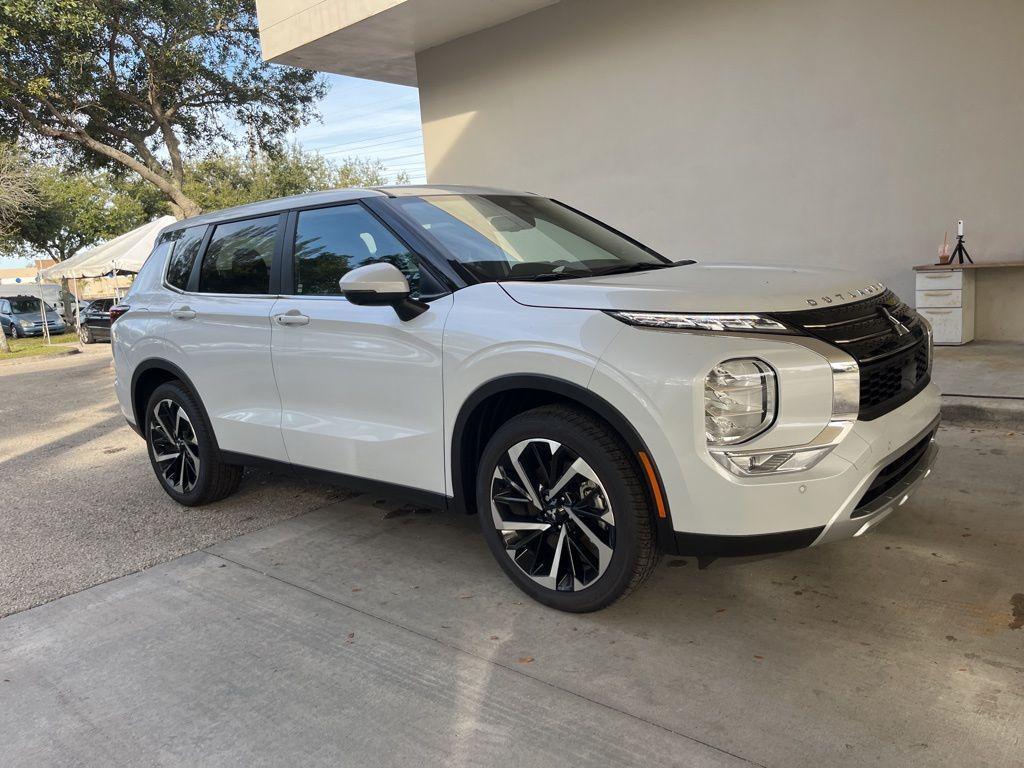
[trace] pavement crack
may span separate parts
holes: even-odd
[[[349,603],[305,585],[290,580],[208,549],[202,549],[203,553],[266,577],[324,600],[428,641],[502,669],[627,718],[643,723],[758,768],[768,768],[765,764],[735,753],[699,738],[607,703],[558,685],[526,672],[522,669],[489,658],[456,644],[423,632]]]

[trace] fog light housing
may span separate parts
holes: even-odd
[[[792,449],[767,449],[763,451],[735,452],[712,451],[711,455],[719,464],[732,473],[739,476],[754,476],[762,474],[775,474],[804,471],[813,467],[833,449],[833,444],[804,450]]]
[[[767,363],[755,358],[739,358],[724,361],[715,366],[706,376],[704,393],[705,415],[705,429],[707,444],[714,446],[733,445],[750,439],[768,429],[774,421],[777,410],[777,383],[775,373]]]

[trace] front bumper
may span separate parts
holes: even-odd
[[[937,417],[929,427],[894,454],[891,460],[871,474],[864,482],[856,504],[840,510],[823,530],[812,544],[816,545],[862,535],[906,502],[920,484],[931,472],[939,451],[935,438],[939,420]],[[891,466],[895,477],[885,479],[881,487],[875,488],[876,482]],[[899,466],[902,458],[910,454],[914,454],[905,466]]]
[[[931,384],[915,398],[880,419],[858,423],[837,448],[812,470],[775,477],[736,478],[715,465],[690,466],[687,506],[678,498],[670,498],[674,530],[659,533],[668,551],[678,554],[705,557],[756,556],[793,550],[862,535],[902,505],[931,470],[938,450],[933,438],[939,421],[939,395]],[[700,519],[707,522],[699,528],[687,524]]]
[[[26,337],[35,337],[44,335],[44,330],[42,326],[35,326],[28,328],[26,328],[19,326],[19,333]],[[64,333],[66,329],[66,325],[62,323],[58,324],[54,323],[49,325],[49,334],[60,334]]]

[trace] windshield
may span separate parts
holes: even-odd
[[[439,195],[435,196],[396,198],[394,202],[447,249],[454,260],[479,281],[518,280],[552,280],[658,268],[671,265],[667,260],[624,236],[553,200],[538,197],[493,195]]]
[[[16,314],[27,313],[33,312],[38,314],[40,311],[39,300],[34,298],[10,298],[12,312]],[[48,313],[54,311],[48,304],[44,304],[45,308]]]

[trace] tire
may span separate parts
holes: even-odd
[[[194,396],[178,381],[161,384],[150,397],[146,406],[144,432],[150,461],[158,480],[165,491],[173,499],[184,506],[199,506],[220,500],[235,492],[239,486],[244,467],[223,462],[212,431],[203,410]]]
[[[12,323],[11,326],[10,337],[17,340],[20,336],[20,332],[16,324]]]
[[[79,330],[80,341],[81,340],[83,344],[92,344],[95,340],[92,335],[91,331],[86,325],[82,325]]]
[[[520,589],[535,600],[564,612],[588,612],[602,609],[642,585],[659,560],[652,523],[651,506],[640,469],[627,445],[607,424],[584,411],[562,405],[540,407],[513,418],[498,429],[485,447],[479,465],[476,487],[477,507],[484,538],[500,566]],[[529,490],[522,478],[531,480]]]

